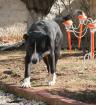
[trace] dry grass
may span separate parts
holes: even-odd
[[[13,44],[17,42],[22,40],[23,39],[22,35],[7,35],[5,36],[1,36],[0,39],[0,43],[2,43],[6,45],[7,44]]]

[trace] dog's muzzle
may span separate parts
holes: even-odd
[[[36,64],[38,60],[36,59],[32,59],[32,64]]]
[[[39,62],[39,54],[38,53],[34,53],[31,58],[32,65],[33,64],[37,64],[35,63]]]
[[[31,60],[32,64],[36,64],[37,63],[45,56],[51,53],[48,52],[50,51],[47,51],[42,54],[40,53],[41,54],[35,53],[33,54],[31,58]]]

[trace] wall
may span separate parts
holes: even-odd
[[[1,40],[5,41],[6,44],[8,40],[8,36],[10,41],[14,39],[14,42],[17,37],[18,39],[18,35],[20,36],[21,34],[21,36],[25,33],[27,28],[28,12],[24,3],[19,0],[0,0],[0,41],[3,41]]]
[[[96,0],[90,0],[90,11],[91,15],[89,15],[96,19]]]

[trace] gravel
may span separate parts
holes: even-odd
[[[49,105],[43,102],[37,102],[33,100],[29,101],[31,100],[27,100],[23,98],[18,97],[12,94],[3,92],[4,91],[0,90],[0,105]]]

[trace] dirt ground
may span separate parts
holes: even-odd
[[[93,104],[91,103],[96,104],[96,63],[95,59],[93,60],[84,60],[81,52],[76,51],[72,51],[70,54],[68,51],[62,51],[62,53],[57,65],[57,81],[56,85],[52,86],[48,86],[46,81],[48,81],[47,76],[48,72],[47,74],[46,65],[45,65],[42,60],[41,62],[37,64],[32,66],[31,77],[31,81],[33,88],[38,88],[45,89],[53,94],[58,94],[65,97],[65,96],[74,99],[79,100],[83,102]],[[7,83],[11,83],[20,85],[20,83],[24,76],[24,60],[25,52],[23,51],[11,51],[7,52],[0,52],[0,81],[6,82]]]

